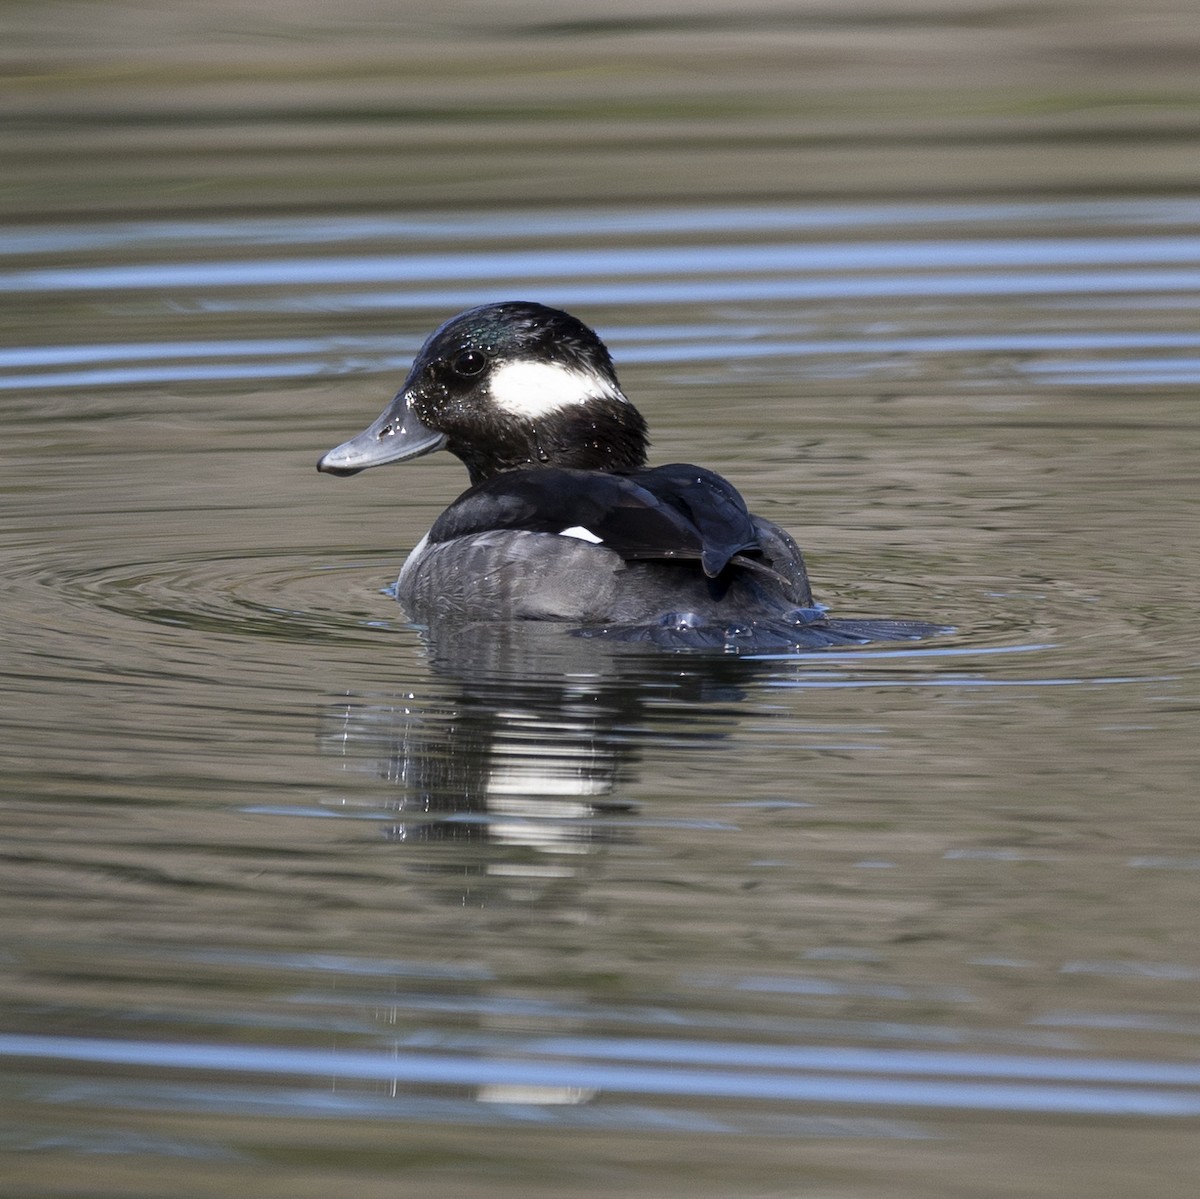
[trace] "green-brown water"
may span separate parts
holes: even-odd
[[[26,1196],[812,1196],[821,1198],[1188,1195],[1196,1177],[1200,1088],[1197,559],[1200,234],[1194,12],[1082,4],[1023,10],[980,5],[582,10],[533,4],[424,13],[368,8],[5,5],[0,371],[4,465],[0,927],[3,1193]],[[384,594],[404,555],[465,480],[447,455],[341,482],[314,473],[315,456],[374,417],[428,330],[461,307],[507,296],[565,305],[601,330],[653,432],[656,461],[697,460],[722,472],[806,546],[818,596],[840,613],[925,617],[957,628],[932,643],[749,661],[639,654],[544,631],[427,645]]]

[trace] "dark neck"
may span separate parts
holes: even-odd
[[[495,422],[484,438],[472,438],[469,444],[451,435],[447,448],[464,462],[473,485],[508,470],[556,467],[623,473],[645,467],[648,442],[646,424],[640,413],[629,403],[605,398],[532,421]]]

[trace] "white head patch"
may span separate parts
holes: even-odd
[[[556,363],[512,362],[499,365],[492,373],[488,383],[492,401],[502,412],[535,420],[600,397],[625,402],[625,397],[609,381],[598,375]]]

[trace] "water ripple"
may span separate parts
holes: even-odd
[[[181,556],[168,560],[64,566],[44,559],[27,567],[27,573],[10,566],[5,582],[11,588],[31,583],[43,591],[48,589],[73,607],[116,614],[152,624],[265,639],[301,642],[354,643],[376,638],[381,630],[402,628],[405,622],[397,609],[390,613],[385,602],[377,602],[382,565],[357,563],[331,566],[310,556],[244,553],[232,556]],[[355,611],[355,600],[361,597],[368,606]]]
[[[1064,1063],[1052,1060],[967,1058],[833,1049],[793,1051],[738,1045],[742,1058],[712,1057],[720,1048],[689,1046],[685,1053],[669,1053],[661,1066],[630,1062],[586,1060],[567,1045],[550,1044],[550,1060],[512,1046],[502,1059],[386,1048],[378,1052],[120,1041],[69,1037],[0,1035],[0,1056],[68,1063],[251,1075],[296,1075],[382,1081],[390,1084],[522,1088],[573,1093],[582,1098],[600,1092],[834,1104],[859,1104],[1018,1112],[1195,1117],[1200,1111],[1200,1072],[1187,1064],[1118,1062]],[[576,1060],[552,1060],[566,1051]],[[727,1069],[712,1069],[714,1060]]]
[[[1039,224],[1075,228],[1092,222],[1138,228],[1200,221],[1200,204],[1186,199],[1076,201],[1069,206],[1036,202],[879,205],[850,204],[834,207],[772,208],[741,206],[694,208],[656,207],[623,212],[607,208],[560,212],[456,213],[450,218],[436,215],[278,218],[172,221],[118,222],[103,225],[32,228],[21,226],[0,229],[0,256],[72,253],[158,244],[275,246],[334,244],[378,239],[480,241],[501,241],[525,236],[534,224],[542,237],[594,237],[688,232],[711,234],[820,230],[869,226],[896,227],[919,225]]]
[[[649,275],[735,274],[838,271],[1007,269],[1025,267],[1130,266],[1200,264],[1200,238],[1189,236],[1106,238],[872,242],[809,245],[779,244],[734,246],[657,247],[652,249],[529,250],[470,254],[419,254],[175,263],[41,269],[0,273],[0,291],[19,294],[39,291],[280,286],[512,279],[546,280],[614,276],[624,279]]]

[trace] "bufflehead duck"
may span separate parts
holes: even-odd
[[[647,467],[647,423],[620,388],[610,354],[594,331],[567,313],[532,302],[502,302],[471,309],[442,324],[425,342],[396,398],[364,432],[322,455],[317,470],[340,476],[448,448],[467,468],[471,486],[443,512],[405,561],[395,591],[408,616],[420,623],[538,620],[569,622],[588,634],[677,648],[720,648],[731,652],[811,648],[926,636],[940,627],[911,621],[832,619],[814,602],[801,552],[786,531],[749,511],[737,490],[719,474],[687,463]]]

